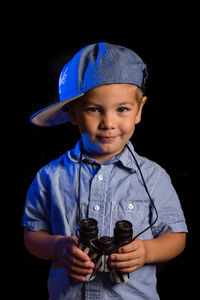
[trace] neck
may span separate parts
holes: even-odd
[[[108,154],[98,155],[90,153],[86,151],[84,150],[86,149],[83,149],[86,154],[90,157],[94,159],[101,164],[102,164],[108,161],[119,154],[120,153],[124,150],[124,148],[119,151],[113,154]]]

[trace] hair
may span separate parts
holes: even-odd
[[[143,93],[141,89],[141,87],[140,89],[137,85],[136,95],[136,99],[138,103],[139,107],[140,106],[143,98]]]

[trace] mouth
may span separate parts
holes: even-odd
[[[115,140],[117,138],[114,136],[97,136],[98,139],[102,142],[111,142]]]

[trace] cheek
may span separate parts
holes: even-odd
[[[121,126],[121,130],[124,134],[128,134],[133,132],[135,128],[135,124],[134,124],[133,120],[129,121],[125,121],[120,124],[122,124]]]
[[[92,133],[93,131],[96,127],[94,120],[91,118],[82,118],[80,123],[79,124],[79,129],[80,133]]]

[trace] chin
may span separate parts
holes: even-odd
[[[112,155],[113,153],[113,156],[121,152],[124,147],[125,146],[117,147],[113,147],[113,145],[111,144],[105,144],[102,146],[101,144],[99,148],[100,148],[100,151],[102,155]]]

